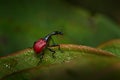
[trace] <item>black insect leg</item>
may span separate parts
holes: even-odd
[[[40,59],[37,65],[38,65],[42,62],[44,55],[44,50],[41,54],[40,52],[39,59]]]
[[[55,45],[51,45],[48,47],[58,47],[58,49],[62,54],[63,52],[60,47],[61,46],[57,44]]]
[[[62,54],[63,52],[60,47],[60,45],[56,44],[55,43],[53,39],[51,38],[53,45],[48,46],[50,47],[54,47],[58,46],[58,50],[61,51]]]
[[[52,52],[52,57],[55,58],[54,53],[55,55],[55,51],[49,48],[47,49]]]
[[[43,51],[40,55],[40,60],[41,62],[44,56],[44,52]]]

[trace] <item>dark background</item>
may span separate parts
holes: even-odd
[[[7,54],[13,53],[20,50],[30,47],[32,47],[33,43],[38,39],[53,31],[58,30],[63,32],[65,36],[54,36],[55,41],[58,43],[79,44],[95,47],[104,42],[109,40],[114,39],[120,38],[120,28],[119,24],[120,20],[120,4],[119,6],[120,1],[114,0],[86,0],[0,0],[0,56],[3,56]]]

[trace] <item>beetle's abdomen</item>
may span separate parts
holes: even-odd
[[[35,53],[39,54],[41,52],[43,52],[41,51],[45,48],[46,44],[46,41],[44,39],[40,39],[34,43],[33,48],[35,52]]]

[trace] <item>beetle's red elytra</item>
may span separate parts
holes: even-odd
[[[45,47],[46,45],[46,41],[45,40],[41,38],[42,39],[40,39],[34,43],[34,48],[33,46],[35,53],[39,54]]]

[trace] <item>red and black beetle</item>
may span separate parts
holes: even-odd
[[[60,50],[60,46],[57,44],[50,45],[50,40],[54,40],[52,38],[53,35],[63,35],[63,33],[59,31],[55,31],[49,34],[43,38],[40,38],[38,41],[34,42],[33,48],[35,53],[38,54],[40,54],[40,59],[42,59],[44,55],[44,50],[47,49],[52,52],[52,56],[54,57],[54,53],[56,52],[48,47],[57,46],[58,46]]]

